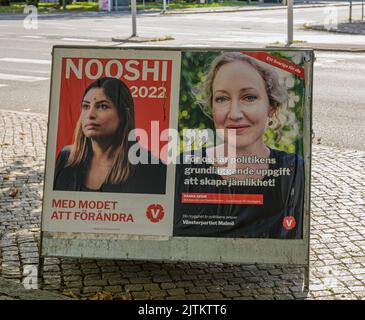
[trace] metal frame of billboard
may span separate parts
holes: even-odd
[[[260,48],[225,47],[168,47],[146,46],[103,47],[91,46],[60,46],[53,46],[53,60],[55,49],[91,49],[96,51],[108,49],[119,50],[148,50],[153,51],[157,50],[172,51],[245,51],[298,51],[305,52],[305,62],[304,66],[305,74],[305,94],[303,125],[303,140],[305,175],[303,239],[296,240],[286,239],[282,240],[257,238],[211,238],[164,236],[124,235],[81,233],[68,233],[50,232],[41,230],[41,237],[39,271],[39,276],[42,276],[45,257],[59,257],[109,259],[144,260],[204,262],[283,264],[303,266],[305,268],[304,277],[305,287],[309,286],[310,220],[311,162],[312,148],[311,144],[312,130],[312,93],[314,53],[312,49],[303,49],[268,47],[264,49]],[[49,113],[50,118],[52,93],[54,89],[54,65],[52,64]],[[48,120],[48,138],[50,133],[49,128],[50,123]],[[48,144],[47,142],[46,163],[48,155]],[[44,172],[46,177],[47,165]]]

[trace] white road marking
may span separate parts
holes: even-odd
[[[359,53],[325,53],[317,52],[316,55],[316,57],[321,59],[323,58],[346,59],[357,59],[361,58],[361,59],[365,58],[365,57],[363,54]]]
[[[20,73],[24,72],[24,68],[11,68],[1,67],[1,71],[4,72],[16,73]],[[49,76],[50,74],[50,70],[47,71],[43,70],[32,70],[29,72],[36,74],[43,74]]]
[[[329,64],[332,64],[338,62],[337,60],[333,59],[317,59],[323,64],[327,64],[325,63]]]
[[[78,30],[76,28],[70,27],[54,27],[54,29],[70,30]]]
[[[9,85],[5,84],[0,84],[0,88],[3,87],[7,87]]]
[[[5,80],[15,81],[32,82],[44,80],[48,80],[49,78],[44,77],[40,77],[23,75],[8,74],[0,73],[0,79]]]
[[[85,42],[96,42],[96,40],[88,39],[72,38],[61,38],[61,40],[66,41],[70,41]]]
[[[96,28],[93,30],[98,31],[107,32],[111,32],[114,30],[112,29],[104,29]]]
[[[37,39],[42,39],[45,37],[41,36],[35,36],[37,35],[33,36],[29,35],[30,36],[21,36],[21,38]]]
[[[10,58],[6,57],[4,58],[0,58],[0,63],[1,61],[6,62],[24,63],[37,64],[41,64],[50,65],[51,63],[51,61],[50,60],[36,59],[28,59],[14,58]]]
[[[334,66],[335,66],[336,69],[345,70],[353,74],[354,78],[355,77],[354,73],[364,72],[365,70],[365,66],[359,65],[355,67],[350,67],[349,69],[349,66],[340,64],[341,63],[332,64],[328,64],[319,62],[315,62],[314,65],[314,67],[319,67],[325,69],[329,69],[333,70]],[[351,70],[353,71],[350,71]]]

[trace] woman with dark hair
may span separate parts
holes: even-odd
[[[196,152],[201,159],[209,159],[210,162],[188,163],[185,156],[176,170],[176,186],[174,228],[174,236],[184,236],[211,237],[300,239],[303,235],[304,171],[303,160],[300,156],[271,148],[265,144],[264,133],[266,128],[272,125],[288,99],[287,89],[279,83],[279,78],[274,68],[253,59],[239,52],[226,52],[217,57],[212,63],[206,76],[201,93],[204,113],[213,120],[217,135],[223,143]],[[223,163],[213,160],[223,158]]]
[[[55,173],[54,190],[108,192],[165,194],[166,166],[159,160],[153,159],[152,153],[148,152],[148,164],[131,164],[128,158],[129,150],[133,143],[127,139],[134,126],[134,105],[133,98],[128,87],[119,79],[107,77],[97,80],[88,86],[82,98],[81,113],[75,128],[73,145],[65,147],[60,153],[57,159]]]

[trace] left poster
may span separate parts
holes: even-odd
[[[50,102],[42,224],[42,231],[59,232],[159,236],[172,236],[175,167],[168,160],[168,130],[177,128],[181,52],[171,51],[127,50],[122,49],[54,47],[53,54],[51,95]]]

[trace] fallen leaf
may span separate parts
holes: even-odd
[[[14,187],[13,186],[10,190],[9,195],[10,196],[14,198],[18,194],[19,190],[18,188]]]
[[[98,293],[99,295],[99,300],[113,300],[113,294],[109,292],[105,291],[102,291]]]
[[[86,297],[88,301],[89,300],[113,300],[113,296],[110,292],[104,291],[100,291],[93,295]]]
[[[74,293],[75,292],[69,291],[64,291],[62,294],[68,297],[75,299],[79,299],[81,298]]]
[[[86,296],[86,300],[100,300],[99,297],[98,293],[95,294],[87,297]]]
[[[82,297],[78,294],[73,293],[75,292],[69,291],[63,291],[63,293],[62,294],[68,297],[84,301],[89,300],[131,300],[126,297],[122,295],[115,295],[115,296],[111,293],[107,291],[101,291],[94,294],[92,294],[88,296],[82,296]]]
[[[130,297],[123,295],[115,295],[113,300],[130,300]]]
[[[9,179],[10,181],[10,176],[6,175],[8,176],[4,176],[3,179],[4,180],[8,181]]]

